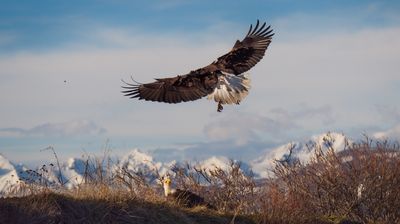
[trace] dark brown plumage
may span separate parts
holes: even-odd
[[[146,84],[141,84],[137,83],[135,84],[125,83],[127,86],[122,87],[128,89],[122,92],[131,98],[136,98],[150,101],[154,101],[170,103],[177,103],[196,100],[201,98],[207,95],[213,91],[218,82],[218,77],[215,73],[207,72],[203,72],[199,69],[186,75],[173,77],[174,78],[167,78],[155,79],[158,81]]]
[[[169,198],[174,201],[181,206],[190,208],[198,206],[206,206],[206,207],[211,209],[214,208],[214,207],[205,202],[204,198],[201,197],[187,190],[176,189],[175,192],[174,192],[167,196]]]
[[[251,26],[245,38],[241,41],[237,41],[230,52],[220,57],[215,61],[209,65],[191,72],[187,74],[170,78],[157,78],[155,82],[143,84],[139,83],[125,83],[124,89],[123,93],[131,98],[137,98],[141,100],[162,102],[169,103],[178,103],[196,100],[208,95],[219,103],[222,111],[222,104],[231,104],[232,102],[239,103],[247,94],[249,86],[249,80],[241,74],[250,69],[258,63],[262,58],[271,41],[274,34],[272,29],[264,23],[260,26],[258,19],[255,27]],[[221,90],[224,92],[216,92],[216,90]],[[238,76],[234,79],[230,76]],[[215,93],[219,97],[213,97]]]
[[[266,50],[271,42],[273,34],[272,31],[269,26],[265,28],[266,24],[265,22],[260,28],[258,19],[257,23],[253,30],[252,24],[245,38],[241,41],[237,40],[232,50],[228,53],[218,58],[215,63],[220,70],[228,73],[238,75],[247,71],[257,64],[261,60],[264,55]]]
[[[165,176],[162,181],[163,183],[164,193],[168,200],[172,201],[177,204],[181,206],[190,208],[198,206],[204,206],[210,209],[215,209],[215,207],[206,202],[203,198],[196,194],[195,194],[188,190],[174,189],[171,188],[171,179],[169,176]]]

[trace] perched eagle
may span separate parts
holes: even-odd
[[[205,206],[210,209],[215,209],[213,206],[206,202],[205,202],[204,198],[201,197],[187,190],[175,189],[171,188],[171,180],[169,176],[167,176],[163,178],[163,182],[164,194],[167,198],[172,200],[179,205],[190,208],[197,206]]]
[[[230,52],[220,57],[208,66],[192,71],[187,74],[169,78],[158,78],[155,82],[143,84],[141,83],[125,83],[124,89],[123,93],[131,98],[137,98],[141,100],[162,102],[169,103],[177,103],[197,100],[208,95],[208,99],[214,99],[218,104],[217,111],[221,112],[223,108],[222,104],[239,104],[248,94],[250,87],[250,76],[243,74],[257,64],[262,58],[271,41],[274,34],[272,29],[264,23],[260,26],[258,19],[254,28],[250,24],[250,28],[245,38],[241,41],[237,40]]]

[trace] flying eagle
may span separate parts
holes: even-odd
[[[271,42],[274,34],[272,29],[264,23],[260,26],[259,19],[254,27],[251,25],[247,34],[242,41],[237,40],[230,52],[220,57],[208,66],[192,71],[187,74],[169,78],[160,78],[153,82],[144,84],[134,81],[135,83],[125,83],[124,89],[123,93],[131,98],[137,98],[141,100],[162,102],[169,103],[177,103],[197,100],[208,95],[208,99],[213,99],[218,103],[217,112],[223,111],[223,104],[239,104],[248,94],[250,87],[250,81],[249,76],[245,73],[258,63],[264,55],[266,50]]]

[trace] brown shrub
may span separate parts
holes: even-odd
[[[327,149],[315,144],[310,150],[314,150],[314,155],[310,162],[306,164],[296,161],[295,163],[277,162],[274,170],[275,178],[269,180],[264,190],[264,197],[262,205],[263,213],[263,220],[268,223],[275,222],[284,216],[287,223],[313,223],[317,221],[334,221],[351,220],[364,223],[400,223],[400,152],[397,144],[386,141],[372,141],[367,138],[364,142],[348,145],[347,149],[336,153],[333,148],[329,147],[331,139],[326,139]]]
[[[263,180],[255,180],[253,175],[244,173],[241,169],[242,164],[232,161],[227,171],[219,167],[209,170],[187,164],[173,167],[175,184],[183,190],[189,190],[205,198],[208,203],[212,204],[219,213],[229,216],[233,224],[236,216],[250,216],[255,217],[259,223],[400,223],[400,152],[398,144],[385,141],[373,141],[368,138],[358,143],[346,144],[345,149],[339,152],[332,148],[334,139],[327,138],[323,145],[311,144],[308,149],[313,152],[313,156],[309,162],[303,163],[298,160],[285,160],[277,161],[273,170],[274,177]],[[63,187],[69,180],[64,180],[59,184],[54,185],[44,181],[21,182],[19,189],[23,194],[44,195],[55,192],[62,197],[68,197],[72,201],[82,203],[86,206],[84,210],[90,210],[93,203],[101,203],[106,212],[110,215],[124,213],[132,203],[154,204],[157,206],[164,207],[175,216],[186,218],[187,214],[177,214],[173,212],[176,204],[167,203],[162,193],[162,185],[156,180],[162,178],[156,170],[156,178],[148,178],[143,172],[135,172],[122,167],[114,167],[103,164],[108,163],[109,159],[87,159],[84,177],[84,181],[75,188],[69,190]],[[38,207],[47,198],[43,198],[38,205],[35,200],[32,205]],[[50,206],[47,210],[52,214],[57,207]],[[195,213],[199,213],[198,208],[194,208]],[[205,212],[200,209],[200,214]],[[117,208],[124,211],[116,211]]]
[[[255,213],[256,209],[256,203],[254,203],[257,196],[256,183],[252,175],[248,175],[241,170],[241,163],[230,160],[230,167],[226,170],[219,167],[215,167],[212,169],[201,168],[187,164],[183,167],[174,167],[173,170],[175,173],[175,178],[178,187],[187,190],[189,190],[203,197],[218,210],[225,213],[242,214],[250,215]]]

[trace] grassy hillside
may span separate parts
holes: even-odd
[[[119,200],[95,199],[81,199],[71,196],[60,194],[48,193],[19,198],[0,199],[0,223],[152,223],[167,224],[171,223],[182,224],[197,223],[201,224],[218,223],[224,224],[232,222],[233,215],[224,215],[217,212],[208,210],[202,207],[187,209],[178,207],[173,204],[150,202],[132,199]],[[240,217],[235,217],[235,223],[256,223],[249,218]]]
[[[179,188],[189,190],[201,196],[216,209],[212,210],[203,207],[185,208],[172,201],[166,199],[163,195],[161,187],[157,179],[149,179],[140,172],[136,173],[122,168],[118,170],[110,170],[96,163],[86,162],[90,168],[84,178],[85,182],[72,189],[67,189],[62,183],[49,185],[48,182],[22,180],[14,194],[22,193],[24,197],[0,199],[0,223],[218,223],[324,223],[328,224],[345,223],[400,223],[400,152],[398,143],[373,141],[369,139],[355,143],[348,143],[343,151],[335,151],[332,147],[332,140],[328,139],[322,145],[314,144],[308,146],[312,156],[307,163],[288,157],[284,160],[276,161],[272,177],[262,180],[256,180],[251,175],[241,172],[240,164],[232,163],[230,169],[224,170],[217,168],[211,172],[187,165],[174,168],[174,180]],[[47,173],[38,171],[34,174],[41,176]]]

